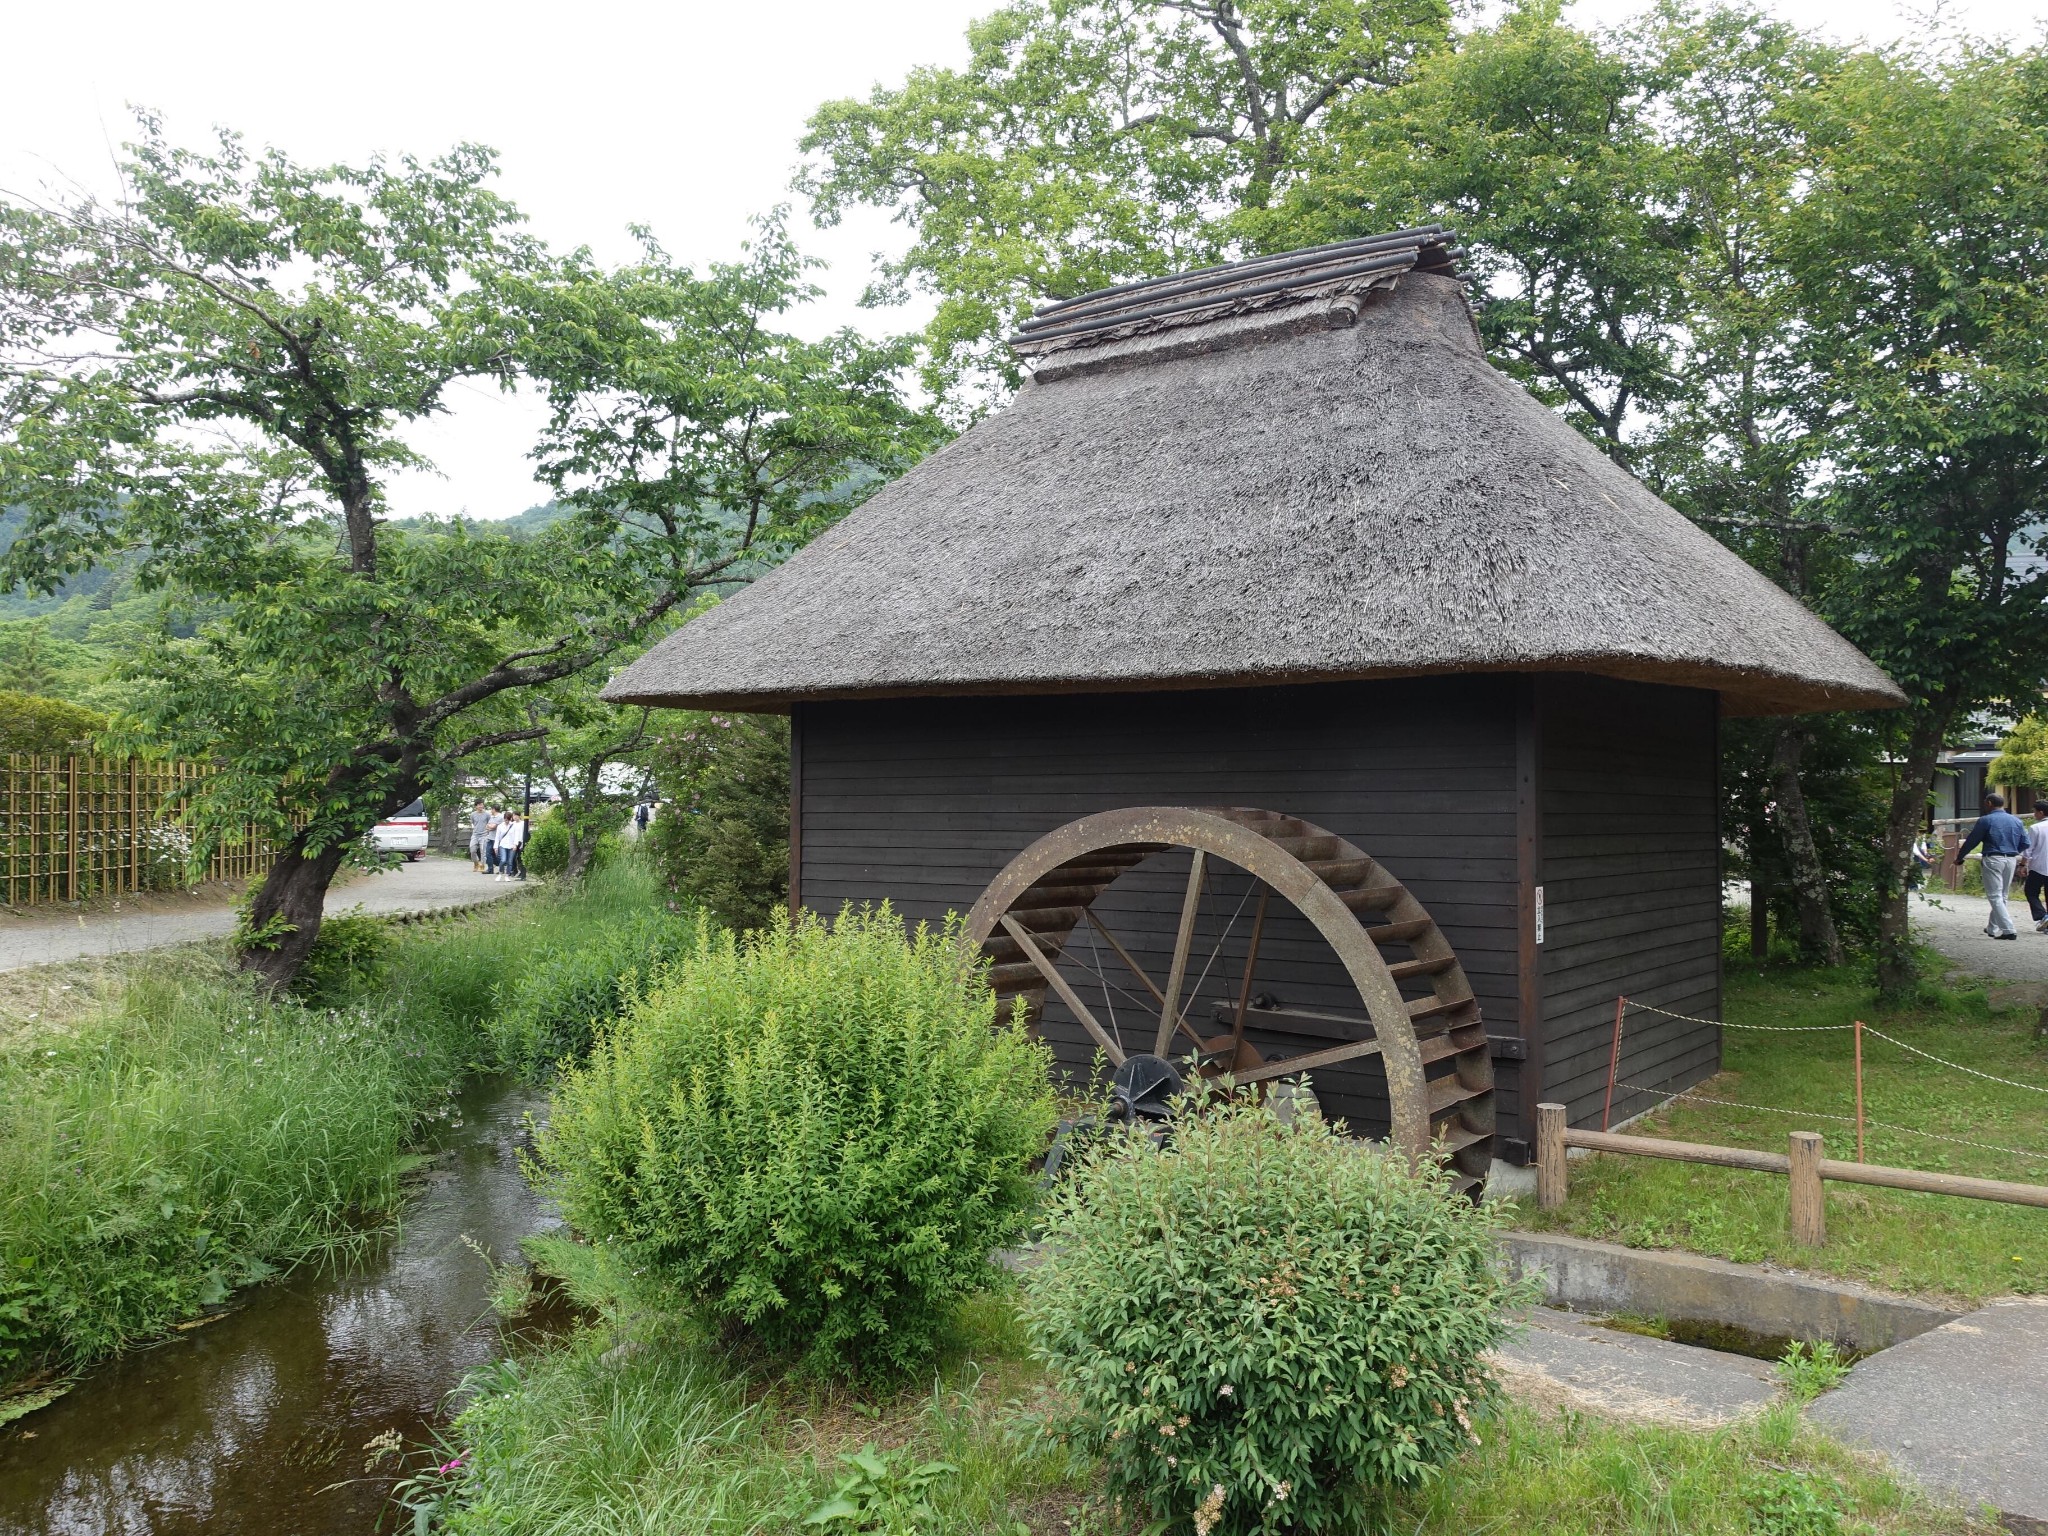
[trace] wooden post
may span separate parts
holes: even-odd
[[[79,845],[78,822],[78,759],[75,754],[67,757],[68,797],[66,832],[67,866],[67,887],[66,902],[78,901],[78,849]]]
[[[1610,1066],[1606,1089],[1601,1127],[1603,1132],[1611,1129],[1611,1117],[1612,1101],[1616,1082],[1626,1000],[1625,995],[1617,995]]]
[[[1538,1201],[1540,1209],[1555,1210],[1566,1202],[1568,1183],[1565,1137],[1567,1106],[1555,1103],[1541,1103],[1536,1106],[1536,1140]]]
[[[1805,1246],[1819,1246],[1825,1243],[1825,1212],[1824,1189],[1820,1169],[1823,1153],[1823,1139],[1818,1133],[1795,1131],[1789,1134],[1789,1225],[1793,1241]]]
[[[1857,1148],[1856,1160],[1860,1163],[1865,1162],[1864,1121],[1863,1057],[1862,1049],[1863,1023],[1859,1018],[1855,1023],[1855,1089]]]

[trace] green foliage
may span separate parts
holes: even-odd
[[[1986,770],[1986,782],[2002,786],[2048,788],[2048,717],[2029,715],[2021,720],[1999,743],[1999,755]]]
[[[882,269],[876,296],[894,298],[916,288],[937,296],[937,312],[926,330],[928,387],[964,409],[976,390],[1014,385],[1017,372],[1000,341],[1038,302],[1225,258],[1236,241],[1232,211],[1263,208],[1290,185],[1333,109],[1390,85],[1449,36],[1450,8],[1438,0],[1246,0],[1218,7],[1152,0],[1121,6],[1086,0],[1014,0],[969,27],[966,68],[919,68],[900,86],[820,106],[801,145],[812,158],[802,180],[823,223],[860,204],[887,208],[915,232],[909,251]]]
[[[1830,1479],[1787,1470],[1754,1473],[1744,1491],[1749,1506],[1748,1529],[1755,1536],[1839,1536],[1844,1528],[1841,1489]]]
[[[524,866],[530,875],[542,878],[551,878],[561,873],[568,865],[570,854],[570,838],[568,828],[559,811],[551,809],[532,823],[530,836],[525,846],[523,858]]]
[[[804,1527],[822,1526],[834,1531],[879,1533],[883,1536],[912,1536],[928,1528],[935,1516],[932,1500],[937,1484],[959,1471],[951,1464],[938,1461],[915,1463],[907,1450],[878,1451],[872,1441],[858,1451],[840,1457],[844,1471],[829,1497],[805,1515]]]
[[[485,1028],[494,1062],[531,1076],[588,1051],[597,1030],[617,1016],[637,994],[657,982],[663,967],[690,947],[696,926],[672,913],[658,909],[635,912],[566,942],[552,942],[524,957],[500,989],[498,1009]]]
[[[238,977],[188,967],[139,976],[112,1011],[65,1034],[29,1034],[0,1053],[0,1277],[0,1383],[46,1362],[75,1367],[139,1341],[283,1267],[365,1241],[361,1215],[391,1210],[399,1198],[403,1150],[417,1121],[443,1106],[467,1049],[460,1035],[421,1029],[389,1008],[360,1006],[323,1014],[264,999]]]
[[[194,634],[146,633],[125,657],[121,744],[223,765],[194,790],[191,823],[202,846],[252,821],[286,849],[255,899],[256,928],[284,910],[292,932],[244,960],[274,982],[288,982],[318,930],[320,897],[344,849],[383,815],[451,781],[468,755],[540,731],[517,702],[655,633],[702,588],[750,576],[843,511],[855,470],[863,487],[922,450],[921,415],[902,406],[898,376],[909,353],[843,333],[815,343],[775,329],[775,317],[811,295],[804,261],[771,222],[742,259],[699,277],[655,251],[617,275],[546,253],[492,186],[494,156],[467,144],[436,160],[308,168],[225,135],[210,154],[174,146],[148,116],[122,164],[123,202],[111,208],[84,197],[50,208],[0,198],[0,323],[15,384],[0,415],[0,501],[26,513],[0,561],[0,585],[49,592],[117,554],[135,553],[134,581],[204,615]],[[400,527],[383,518],[385,481],[420,460],[408,439],[463,379],[539,386],[552,412],[535,457],[569,513],[520,538],[456,522]]]
[[[1349,1530],[1383,1491],[1423,1483],[1477,1439],[1472,1422],[1494,1398],[1483,1355],[1505,1337],[1514,1293],[1497,1275],[1487,1220],[1433,1172],[1416,1173],[1310,1115],[1284,1125],[1259,1105],[1195,1102],[1162,1151],[1142,1132],[1103,1139],[1057,1196],[1047,1223],[1047,1257],[1026,1279],[1031,1335],[1075,1406],[1069,1432],[1106,1463],[1111,1485],[1175,1524],[1189,1519],[1198,1533]]]
[[[1837,1386],[1848,1374],[1851,1366],[1831,1340],[1822,1340],[1810,1345],[1794,1340],[1777,1366],[1777,1374],[1795,1400],[1802,1404],[1810,1402]]]
[[[64,754],[92,752],[94,739],[106,731],[109,723],[105,715],[55,698],[40,697],[25,693],[0,690],[0,754]]]
[[[294,981],[294,992],[315,1006],[337,1001],[352,989],[375,983],[383,976],[396,947],[391,923],[359,910],[326,918],[303,966]]]
[[[1635,413],[1670,393],[1672,336],[1684,234],[1672,219],[1669,155],[1654,131],[1656,68],[1560,21],[1554,5],[1530,4],[1420,60],[1411,78],[1383,95],[1359,94],[1333,107],[1325,132],[1307,146],[1307,164],[1272,211],[1255,220],[1260,248],[1272,250],[1369,234],[1435,218],[1451,224],[1486,301],[1478,310],[1479,327],[1496,359],[1622,459]]]
[[[957,928],[908,935],[888,907],[842,913],[835,922],[781,916],[743,940],[700,923],[692,950],[597,1043],[587,1063],[564,1074],[536,1152],[549,1184],[576,1229],[618,1248],[716,1317],[815,1371],[887,1376],[925,1363],[954,1304],[987,1277],[990,1251],[1022,1230],[1033,1196],[1026,1163],[1041,1150],[1054,1121],[1049,1052],[1017,1027],[999,1027],[993,994],[960,955]]]
[[[789,722],[783,715],[681,714],[656,741],[648,762],[664,801],[643,840],[669,889],[683,902],[702,908],[733,929],[760,928],[788,895],[790,789]]]

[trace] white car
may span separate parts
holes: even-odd
[[[423,800],[416,800],[393,815],[377,824],[370,833],[375,844],[381,851],[403,853],[408,862],[417,860],[429,845],[429,823]]]

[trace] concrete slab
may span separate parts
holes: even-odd
[[[1922,1482],[2000,1510],[2010,1530],[2048,1532],[2048,1298],[1997,1301],[1858,1364],[1843,1384],[1808,1408],[1811,1420],[1843,1439],[1880,1453]]]
[[[1672,1250],[1639,1249],[1562,1235],[1504,1232],[1499,1239],[1512,1275],[1540,1274],[1545,1304],[1585,1313],[1622,1314],[1728,1325],[1764,1338],[1825,1339],[1859,1353],[1872,1353],[1933,1329],[1958,1315],[1952,1310],[1851,1284],[1770,1270]]]
[[[1604,1328],[1560,1311],[1538,1307],[1527,1317],[1528,1327],[1498,1351],[1495,1364],[1511,1394],[1575,1407],[1613,1417],[1650,1421],[1692,1428],[1714,1428],[1763,1409],[1779,1395],[1772,1367],[1766,1362]]]

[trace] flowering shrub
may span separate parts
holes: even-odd
[[[566,1217],[587,1236],[609,1243],[721,1319],[818,1371],[889,1376],[924,1363],[956,1302],[988,1277],[991,1250],[1020,1232],[1034,1198],[1028,1167],[1054,1123],[1047,1049],[999,1018],[992,992],[959,952],[956,927],[910,935],[888,908],[844,912],[830,925],[806,913],[793,924],[783,913],[744,940],[701,923],[693,946],[560,1083],[537,1153]]]
[[[1510,1295],[1495,1270],[1486,1219],[1433,1172],[1410,1173],[1403,1162],[1345,1138],[1314,1114],[1284,1125],[1259,1107],[1207,1101],[1177,1122],[1167,1151],[1137,1132],[1100,1141],[1052,1201],[1046,1259],[1026,1280],[1026,1313],[1035,1348],[1059,1371],[1073,1409],[1064,1429],[1105,1461],[1115,1490],[1198,1534],[1351,1528],[1367,1517],[1376,1490],[1421,1482],[1477,1438],[1473,1419],[1492,1391],[1481,1357],[1504,1336]]]

